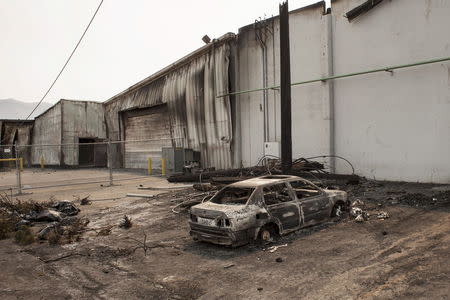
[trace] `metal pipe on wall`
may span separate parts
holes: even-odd
[[[330,80],[334,80],[344,78],[369,74],[381,72],[390,72],[390,73],[394,70],[413,67],[437,63],[450,61],[450,57],[446,57],[444,58],[431,59],[429,60],[416,62],[408,64],[392,66],[382,67],[384,68],[373,69],[365,71],[350,73],[346,74],[329,76],[321,78],[304,81],[291,83],[291,87],[292,86],[307,84],[317,82],[321,82]],[[216,96],[216,98],[226,97],[226,96],[243,94],[261,91],[265,89],[279,89],[281,85],[276,85],[268,87],[255,89],[233,92]]]
[[[266,40],[266,27],[265,20],[261,21],[255,23],[255,32],[256,38],[260,44],[262,52],[262,79],[263,87],[266,88],[268,85],[268,75],[267,48],[265,40]],[[268,110],[269,112],[268,105],[268,90],[264,89],[263,92],[263,120],[264,138],[264,142],[269,142],[269,121]]]
[[[336,168],[336,161],[335,154],[336,156],[335,143],[335,114],[334,91],[334,81],[330,80],[325,82],[328,86],[329,116],[329,143],[330,165],[330,172],[335,174]],[[326,17],[327,33],[327,76],[330,77],[334,75],[334,67],[333,44],[333,29],[332,14],[328,14]]]

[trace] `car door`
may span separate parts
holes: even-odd
[[[281,183],[272,185],[263,188],[263,196],[266,207],[271,217],[279,221],[279,224],[281,224],[281,231],[283,232],[292,230],[296,229],[300,226],[301,222],[301,218],[299,205],[292,191],[289,186],[284,183]]]
[[[329,205],[329,201],[325,193],[321,189],[307,181],[299,180],[295,181],[291,181],[290,184],[295,194],[297,200],[303,212],[303,219],[304,225],[312,225],[317,223],[323,220],[326,216],[327,209]]]

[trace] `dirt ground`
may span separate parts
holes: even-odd
[[[87,229],[98,229],[113,224],[111,235],[100,236],[93,230],[84,233],[81,241],[70,244],[51,246],[45,241],[19,247],[12,239],[0,240],[0,299],[100,299],[274,299],[448,299],[450,294],[450,199],[444,198],[425,203],[420,202],[416,193],[433,195],[450,187],[407,183],[365,182],[358,185],[334,184],[348,191],[351,198],[363,200],[371,218],[360,224],[349,218],[301,230],[286,236],[274,244],[281,246],[273,253],[265,246],[249,245],[235,249],[195,242],[188,235],[187,213],[174,214],[171,210],[190,189],[156,190],[138,190],[139,185],[150,187],[178,187],[157,176],[118,182],[116,186],[108,187],[96,183],[74,186],[25,190],[33,193],[16,198],[40,201],[72,199],[90,195],[91,205],[79,206],[82,216],[91,220]],[[46,172],[44,177],[38,176],[40,171],[28,175],[26,184],[33,186],[53,179],[69,181],[73,178],[91,178],[97,176],[96,169]],[[132,218],[133,228],[126,230],[117,226],[125,213]],[[13,184],[15,174],[2,172],[0,185]],[[125,197],[127,193],[162,194],[150,199]],[[145,237],[149,247],[146,256],[142,248],[135,249]],[[379,210],[390,213],[390,218],[383,220],[375,218]],[[131,178],[137,175],[124,172],[121,176]]]

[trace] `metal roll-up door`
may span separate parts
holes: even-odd
[[[125,168],[147,168],[148,164],[148,158],[152,158],[153,168],[160,168],[161,148],[171,146],[171,138],[169,118],[166,104],[148,108],[129,111],[124,113],[125,133],[125,144],[124,148],[125,152]],[[143,142],[135,142],[141,140],[151,140]]]

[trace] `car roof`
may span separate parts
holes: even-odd
[[[229,186],[236,187],[252,187],[256,188],[256,187],[274,184],[292,181],[293,180],[305,180],[302,178],[297,176],[287,175],[264,175],[266,176],[262,176],[245,180],[230,184]]]

